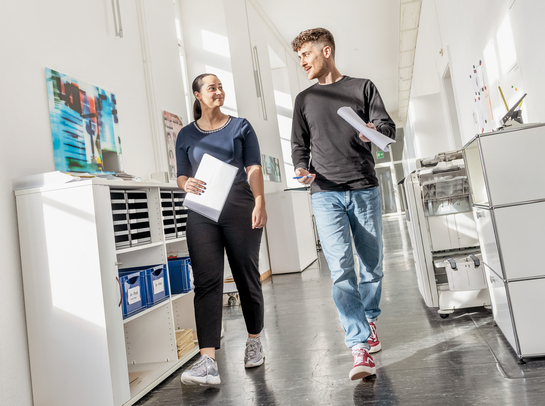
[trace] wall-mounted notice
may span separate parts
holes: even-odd
[[[478,133],[482,133],[488,130],[493,119],[493,112],[489,89],[485,82],[482,66],[482,60],[478,64],[473,66],[472,74],[469,76],[472,82],[474,95],[473,94],[474,99],[473,120],[475,127]]]
[[[175,148],[177,136],[183,125],[181,118],[175,114],[163,110],[163,119],[165,130],[166,141],[167,151],[169,170],[169,175],[171,179],[177,179],[176,166],[176,153]]]
[[[262,168],[264,180],[268,181],[277,182],[281,182],[281,174],[279,162],[278,158],[275,158],[261,153]]]

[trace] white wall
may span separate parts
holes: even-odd
[[[517,0],[510,10],[509,14],[514,35],[515,44],[522,77],[524,84],[524,88],[528,95],[524,102],[529,110],[529,121],[545,121],[545,98],[541,96],[545,94],[545,82],[543,79],[543,73],[545,69],[545,43],[539,39],[543,38],[543,16],[545,16],[545,2],[538,0]]]
[[[408,121],[405,127],[412,126],[416,159],[437,149],[435,153],[450,149],[455,145],[447,121],[446,95],[440,80],[448,65],[451,74],[462,144],[468,142],[477,132],[473,121],[474,91],[470,77],[473,65],[485,60],[483,52],[490,40],[497,41],[497,31],[507,15],[510,18],[519,66],[510,73],[501,74],[500,81],[508,102],[522,96],[521,91],[529,93],[522,106],[525,116],[532,122],[545,120],[545,102],[541,96],[545,90],[545,83],[542,78],[545,67],[545,43],[538,39],[543,37],[543,16],[545,12],[545,2],[538,0],[483,0],[479,1],[461,0],[454,2],[447,0],[423,0],[413,79],[413,90],[411,95],[412,123]],[[495,114],[495,123],[489,124],[485,130],[490,130],[505,111],[497,89],[491,88],[490,93],[493,107],[502,114]],[[440,139],[429,145],[431,131],[436,131],[436,136]],[[517,85],[520,93],[514,93],[509,84]],[[442,115],[437,110],[438,103],[442,104]],[[484,67],[485,81],[490,82]],[[418,123],[425,123],[425,131],[420,127]],[[427,106],[422,96],[429,98]],[[405,167],[411,166],[406,162]]]
[[[190,84],[197,75],[207,71],[207,67],[219,68],[218,75],[224,84],[226,93],[226,105],[228,97],[233,97],[236,104],[237,115],[248,119],[254,128],[258,137],[261,153],[281,159],[282,183],[265,182],[265,193],[283,190],[286,186],[286,175],[283,170],[282,151],[280,145],[271,71],[267,46],[271,35],[264,23],[250,4],[246,4],[245,0],[205,0],[198,2],[181,0],[182,23],[188,66],[188,73]],[[256,95],[252,57],[252,46],[258,46],[260,67],[263,84],[267,116],[267,120],[263,119],[259,100]],[[229,45],[223,48],[224,56],[210,50],[203,43],[203,30],[214,33],[222,41]],[[202,13],[204,9],[215,11],[202,18]],[[231,111],[223,110],[228,114],[233,114]]]
[[[440,92],[440,87],[437,63],[440,58],[441,41],[440,36],[440,32],[436,15],[435,1],[425,1],[422,4],[420,20],[420,25],[418,33],[413,74],[413,80],[411,88],[411,97],[418,97]]]
[[[157,171],[168,171],[167,151],[162,112],[167,111],[176,114],[181,118],[184,125],[189,122],[184,94],[183,82],[179,57],[179,51],[174,20],[175,8],[172,0],[140,0],[145,21],[146,42],[149,48],[149,52],[144,59],[146,60],[145,69],[149,70],[151,84],[148,91],[152,94],[150,115],[155,127],[158,151],[156,155],[157,165]]]
[[[225,14],[232,56],[233,71],[237,92],[237,102],[240,106],[240,115],[247,118],[252,124],[258,136],[262,153],[280,159],[282,183],[265,181],[265,192],[269,193],[283,190],[287,187],[277,120],[273,81],[270,64],[268,44],[271,43],[271,35],[265,24],[252,5],[244,0],[224,0],[226,14]],[[261,111],[262,108],[256,94],[252,58],[253,47],[257,47],[259,62],[267,119],[266,121]]]
[[[161,125],[150,118],[137,9],[142,0],[120,1],[124,34],[124,39],[116,38],[110,1],[52,0],[45,2],[4,2],[0,16],[0,52],[3,62],[0,67],[3,79],[0,115],[0,137],[3,154],[0,165],[0,256],[3,262],[2,282],[3,290],[0,299],[0,405],[28,406],[32,403],[15,205],[11,179],[20,176],[53,171],[54,163],[44,68],[48,67],[113,92],[118,100],[124,169],[128,173],[146,178],[162,164],[156,160],[155,148],[165,148],[164,139],[155,140],[151,137],[152,125]],[[161,108],[182,114],[184,109],[180,76],[171,0],[145,0],[146,21],[153,67],[152,73],[157,119]]]
[[[412,116],[410,108],[404,129],[404,145],[402,161],[404,174],[406,176],[410,173],[416,169],[416,155],[414,145],[415,136],[414,129],[412,122]]]
[[[414,148],[416,157],[420,158],[433,156],[440,152],[451,150],[452,146],[448,137],[446,137],[447,132],[442,99],[438,92],[433,94],[411,98],[410,105],[411,113],[410,118],[413,130],[416,135],[414,139]]]
[[[230,49],[223,5],[223,0],[207,0],[201,1],[181,0],[180,5],[182,29],[187,60],[187,66],[191,106],[195,100],[191,89],[191,85],[195,77],[206,72],[217,74],[222,82],[226,95],[224,113],[240,117],[238,102],[233,79],[233,71],[231,63],[232,50]],[[193,122],[193,116],[188,120]],[[209,12],[203,10],[214,10]]]
[[[269,45],[282,59],[286,59],[284,45],[280,43],[251,4],[245,0],[205,0],[198,2],[190,0],[181,0],[181,17],[185,48],[188,64],[187,68],[190,83],[199,74],[210,71],[219,75],[226,92],[226,105],[228,97],[232,97],[236,106],[236,116],[247,118],[254,128],[258,137],[261,153],[278,158],[280,163],[282,183],[265,181],[265,193],[281,191],[287,187],[286,176],[293,176],[285,173],[277,119],[277,112],[275,102],[273,76],[269,55]],[[260,69],[267,116],[265,121],[260,101],[257,96],[254,78],[253,47],[258,47]],[[260,273],[270,270],[265,239],[263,240],[260,256]],[[215,49],[203,42],[204,30],[212,33],[223,46]],[[209,13],[203,19],[203,10],[215,10]],[[297,82],[297,72],[293,71],[293,81]],[[235,114],[231,111],[224,110],[228,114]]]

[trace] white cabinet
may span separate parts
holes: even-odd
[[[35,405],[121,406],[134,403],[198,352],[198,347],[178,360],[175,329],[195,328],[192,293],[175,295],[164,301],[124,320],[120,305],[121,295],[117,277],[120,269],[143,265],[166,264],[169,254],[182,254],[187,252],[185,237],[165,240],[163,212],[161,208],[161,191],[177,190],[176,186],[165,184],[110,181],[94,179],[15,191],[16,196],[33,394]],[[136,191],[147,196],[149,240],[139,245],[116,248],[111,192]],[[130,386],[129,375],[136,381]]]
[[[540,125],[519,129],[498,131],[491,133],[481,134],[473,138],[463,149],[465,162],[469,175],[469,179],[473,204],[488,207],[499,207],[512,204],[520,204],[545,199],[545,179],[543,166],[541,163],[543,159],[542,149],[545,144],[545,125]]]
[[[490,293],[492,300],[494,319],[513,348],[520,348],[519,356],[524,357],[543,356],[543,337],[545,337],[545,325],[542,315],[545,304],[545,278],[506,282],[497,274],[486,267]]]
[[[492,271],[489,267],[485,265],[486,272],[491,300],[494,319],[496,323],[503,333],[505,337],[512,347],[516,348],[515,336],[511,313],[506,290],[505,284],[502,278]]]
[[[509,293],[512,304],[513,316],[522,354],[526,356],[542,356],[544,353],[543,343],[545,335],[545,324],[543,314],[545,307],[545,278],[530,280],[513,282],[509,283]]]
[[[501,269],[500,260],[493,223],[492,222],[492,211],[481,208],[475,206],[473,209],[477,227],[477,231],[479,236],[483,260],[486,265],[491,269],[501,274]]]
[[[492,210],[476,207],[474,211],[479,230],[482,234],[482,238],[485,246],[485,263],[493,270],[507,280],[513,280],[526,278],[545,277],[545,265],[541,265],[543,245],[545,241],[545,201],[519,206],[504,207]]]
[[[266,194],[268,221],[266,228],[272,274],[301,272],[317,259],[316,243],[313,224],[311,207],[308,190],[289,191]]]
[[[509,131],[499,131],[475,136],[464,148],[464,158],[468,171],[474,215],[485,265],[495,321],[520,358],[545,355],[545,319],[542,314],[545,307],[545,269],[542,258],[543,244],[545,240],[545,168],[542,163],[541,151],[545,148],[545,125],[536,125]],[[515,159],[515,148],[518,144],[524,157]]]

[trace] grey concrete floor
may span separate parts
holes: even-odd
[[[377,333],[384,349],[373,356],[377,366],[377,375],[362,381],[349,381],[348,374],[353,362],[350,350],[344,346],[344,335],[331,295],[331,282],[326,261],[321,254],[316,263],[300,274],[275,275],[264,283],[265,308],[265,328],[261,335],[266,354],[264,366],[247,370],[243,367],[243,359],[246,336],[242,314],[238,306],[224,308],[225,334],[217,358],[222,383],[217,387],[190,387],[182,385],[179,378],[182,371],[197,360],[198,356],[166,380],[136,404],[145,406],[196,405],[438,405],[545,405],[545,359],[533,359],[524,365],[518,365],[515,354],[493,321],[491,313],[482,308],[459,310],[443,321],[435,310],[426,306],[418,290],[411,247],[404,217],[384,218],[384,237],[385,249],[383,292],[381,304],[382,313],[377,323]]]

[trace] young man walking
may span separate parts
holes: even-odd
[[[318,83],[299,93],[295,102],[292,130],[292,157],[296,176],[302,177],[299,182],[311,185],[311,201],[324,254],[330,269],[333,282],[332,294],[345,332],[345,341],[354,356],[354,364],[349,374],[350,379],[357,380],[376,373],[375,364],[370,354],[381,350],[381,344],[377,337],[375,322],[380,313],[379,303],[381,298],[383,253],[381,199],[369,140],[355,130],[336,113],[340,107],[349,106],[372,128],[393,139],[395,135],[395,125],[386,111],[378,91],[370,80],[343,76],[335,66],[335,43],[332,34],[327,29],[317,28],[301,32],[292,42],[292,49],[298,53],[301,65],[307,74],[308,79],[317,79]],[[354,265],[351,234],[359,259],[361,280],[358,285]]]

